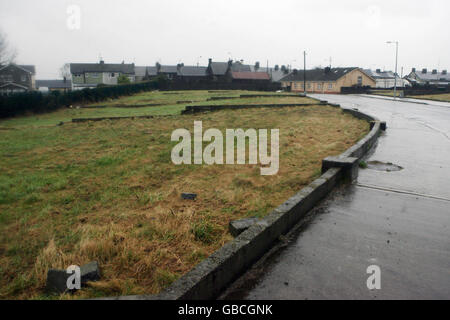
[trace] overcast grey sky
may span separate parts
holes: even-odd
[[[449,17],[450,1],[446,0],[343,0],[337,1],[311,0],[307,1],[293,0],[260,1],[230,0],[69,0],[0,0],[0,28],[7,36],[10,43],[18,50],[17,63],[36,65],[38,80],[59,77],[58,69],[66,62],[97,62],[100,54],[107,63],[134,62],[138,65],[154,65],[157,60],[166,65],[183,62],[187,65],[195,65],[199,59],[200,65],[206,65],[209,57],[217,61],[226,61],[229,57],[249,63],[260,61],[261,65],[288,64],[303,68],[302,50],[308,51],[307,61],[308,67],[328,65],[331,56],[333,66],[356,66],[374,69],[378,68],[394,70],[395,56],[395,47],[386,44],[387,40],[399,40],[399,70],[403,66],[406,74],[412,67],[434,69],[450,69]],[[70,29],[67,24],[69,16],[66,9],[71,5],[77,5],[81,10],[80,29]]]

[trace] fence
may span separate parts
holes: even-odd
[[[257,81],[245,83],[243,82],[238,83],[234,82],[218,82],[206,80],[188,81],[178,80],[174,80],[176,81],[169,82],[165,90],[238,90],[261,91],[276,91],[281,89],[281,84],[268,81]]]
[[[368,94],[371,89],[371,87],[369,86],[353,86],[351,87],[341,87],[341,94]]]
[[[406,88],[403,90],[405,96],[424,95],[432,95],[437,94],[450,93],[450,85],[438,87],[439,86],[425,85],[417,85],[412,87]]]

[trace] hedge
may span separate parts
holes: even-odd
[[[166,88],[168,84],[167,80],[163,76],[150,81],[123,85],[111,86],[103,86],[92,89],[85,89],[63,93],[56,91],[46,94],[39,92],[34,92],[20,93],[7,96],[0,96],[0,118],[5,118],[23,114],[28,112],[37,113],[41,113],[53,111],[63,107],[67,107],[74,104],[80,104],[97,102],[129,95],[135,94],[140,92]]]

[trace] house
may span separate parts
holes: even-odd
[[[214,81],[225,81],[227,76],[227,73],[229,69],[230,62],[213,62],[211,58],[210,57],[209,62],[207,69],[207,73],[210,79]]]
[[[410,86],[410,84],[406,79],[402,79],[392,71],[381,71],[381,69],[376,69],[375,71],[368,69],[364,69],[364,72],[368,75],[375,79],[376,83],[376,88],[383,88],[387,89],[390,88],[394,88],[395,83],[397,87],[403,87]]]
[[[306,70],[306,91],[314,93],[340,93],[342,87],[365,86],[376,87],[376,80],[369,76],[361,69],[356,67],[340,68],[330,68],[328,67],[323,69],[319,68],[310,70]],[[293,70],[294,71],[280,80],[283,88],[293,91],[304,92],[304,71]]]
[[[420,72],[416,71],[416,68],[413,68],[410,74],[406,77],[412,84],[425,85],[429,85],[442,87],[449,86],[450,82],[450,77],[447,72],[447,70],[443,70],[439,72],[435,69],[430,72],[426,69],[424,69]]]
[[[251,71],[254,72],[259,72],[268,73],[272,82],[275,82],[279,83],[281,79],[288,75],[289,73],[287,69],[285,69],[281,70],[278,66],[272,67],[266,68],[268,67],[262,67],[262,68],[257,64],[253,65],[255,66],[251,66]]]
[[[148,80],[157,76],[157,67],[155,66],[135,66],[135,81],[137,82],[141,81]]]
[[[36,89],[42,91],[51,91],[49,92],[55,91],[59,91],[64,92],[71,91],[72,88],[72,84],[71,80],[64,79],[62,80],[36,80]]]
[[[213,62],[212,59],[209,59],[209,63],[207,69],[207,74],[210,80],[222,82],[229,82],[233,81],[233,77],[232,72],[252,72],[251,65],[246,65],[241,61],[234,61],[230,60],[227,62]]]
[[[189,82],[193,82],[202,80],[206,80],[208,76],[207,70],[208,68],[207,67],[199,66],[184,66],[184,64],[179,64],[177,67],[177,78],[184,81]]]
[[[31,65],[24,65],[8,64],[10,65],[0,66],[0,94],[9,94],[21,92],[26,92],[35,90],[35,66]]]
[[[119,76],[124,75],[128,77],[131,82],[135,82],[135,65],[122,63],[120,64],[107,64],[102,60],[98,63],[71,63],[70,67],[72,87],[75,90],[86,88],[93,88],[100,84],[109,85],[117,85]]]
[[[167,79],[171,80],[176,79],[178,72],[178,68],[177,66],[161,65],[160,63],[156,63],[157,73],[157,75],[163,75],[167,77]]]

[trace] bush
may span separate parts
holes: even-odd
[[[130,80],[126,75],[122,74],[118,77],[118,84],[129,84],[130,82]]]

